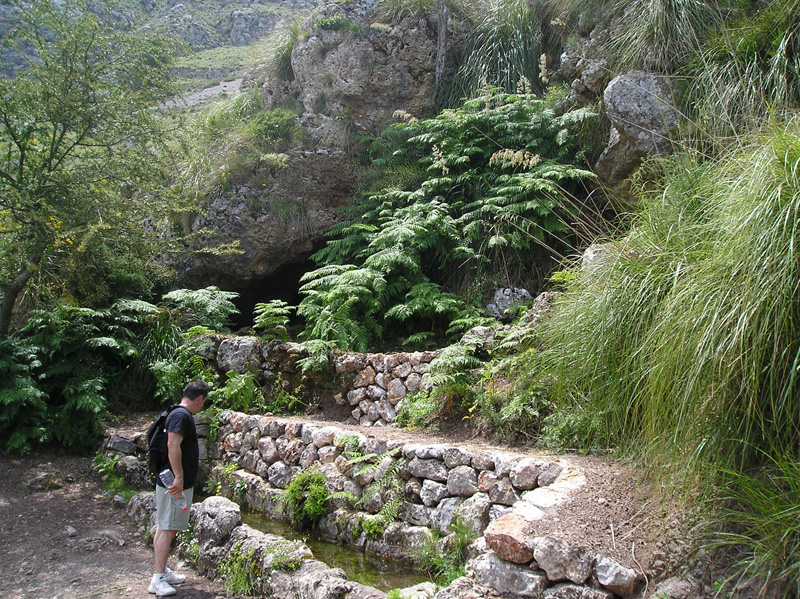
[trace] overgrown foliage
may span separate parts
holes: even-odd
[[[292,523],[300,529],[313,529],[322,517],[329,511],[327,506],[329,494],[325,486],[325,475],[320,472],[307,471],[300,474],[289,483],[286,488],[285,500]]]
[[[447,97],[439,101],[446,106],[455,106],[463,98],[471,98],[480,94],[480,90],[490,86],[498,87],[507,92],[539,93],[542,88],[540,66],[542,31],[534,6],[523,0],[490,0],[464,12],[473,14],[463,58],[447,93]]]
[[[736,3],[727,16],[724,27],[718,28],[691,62],[688,100],[694,109],[689,113],[697,130],[694,134],[711,147],[726,145],[737,135],[747,134],[755,123],[759,122],[768,114],[780,119],[800,106],[800,0],[775,0],[761,3]]]
[[[141,407],[154,407],[149,396],[153,394],[164,403],[174,403],[188,378],[201,378],[214,382],[216,377],[195,352],[199,332],[214,332],[212,328],[199,329],[193,325],[218,325],[224,323],[234,309],[230,295],[213,287],[199,290],[177,290],[165,296],[164,305],[159,306],[138,300],[120,300],[108,309],[95,309],[59,304],[49,310],[32,311],[17,338],[0,338],[0,441],[7,450],[23,453],[40,444],[54,444],[78,450],[93,447],[102,431],[101,423],[111,408],[132,407],[130,402],[139,402]],[[222,405],[226,402],[246,411],[256,400],[251,379],[242,381],[232,376],[219,392]]]
[[[438,587],[446,587],[455,579],[465,575],[466,549],[476,536],[471,527],[455,517],[450,526],[450,533],[443,538],[436,528],[430,541],[421,547],[415,558],[418,565]]]
[[[167,224],[171,206],[164,192],[170,161],[165,142],[168,128],[154,108],[173,93],[167,74],[174,46],[151,36],[115,31],[100,21],[83,0],[60,1],[38,0],[31,2],[12,2],[18,22],[0,42],[4,51],[14,51],[28,63],[14,78],[0,80],[0,251],[2,304],[0,308],[0,334],[8,333],[16,300],[34,282],[39,301],[53,297],[72,297],[88,305],[106,306],[125,293],[149,293],[165,273],[151,258],[157,249],[164,250],[167,238],[155,232]]]
[[[653,467],[652,471],[677,484],[684,482],[696,490],[698,479],[705,482],[715,506],[715,483],[725,482],[723,496],[731,501],[730,523],[748,523],[741,534],[752,539],[750,564],[774,586],[796,590],[800,557],[795,543],[770,544],[776,537],[760,526],[781,520],[780,496],[794,497],[796,470],[787,466],[798,460],[800,413],[797,373],[800,360],[797,295],[800,266],[796,247],[800,198],[800,125],[794,120],[754,139],[748,146],[706,164],[686,156],[657,163],[662,176],[660,184],[648,183],[641,191],[642,208],[628,234],[605,246],[606,255],[590,269],[577,271],[547,328],[546,354],[558,382],[556,393],[559,411],[548,419],[550,438],[567,446],[636,448]],[[790,527],[783,541],[794,538]],[[741,542],[742,535],[723,537]]]
[[[261,98],[258,88],[210,106],[190,124],[183,143],[187,156],[180,170],[186,193],[200,199],[217,196],[234,185],[246,184],[262,192],[267,192],[267,178],[271,171],[286,167],[286,155],[280,154],[300,138],[301,132],[296,122],[296,113],[282,107],[270,111],[262,109]]]
[[[305,296],[297,311],[308,323],[302,337],[330,342],[340,348],[365,350],[374,341],[399,336],[408,343],[440,342],[485,321],[471,299],[453,291],[482,288],[485,283],[512,282],[540,256],[548,255],[540,247],[558,245],[568,231],[560,218],[567,212],[560,200],[565,189],[573,189],[591,174],[575,166],[582,158],[581,148],[571,131],[594,115],[585,109],[557,117],[543,102],[529,95],[511,95],[492,88],[457,110],[447,111],[433,119],[403,123],[392,127],[407,139],[389,148],[390,158],[375,158],[380,165],[389,162],[425,166],[425,177],[409,181],[405,187],[385,187],[370,195],[359,209],[363,216],[334,230],[336,238],[314,257],[323,266],[304,276],[301,291]]]

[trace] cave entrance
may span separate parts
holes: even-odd
[[[239,297],[233,301],[240,313],[232,318],[234,330],[253,326],[253,311],[256,303],[264,303],[274,299],[282,300],[293,306],[297,306],[303,297],[299,292],[300,278],[309,271],[313,270],[318,267],[310,258],[316,250],[297,261],[282,265],[271,274],[259,280],[252,281],[249,285],[229,290],[239,293]],[[293,338],[302,325],[302,318],[292,314],[289,325]]]

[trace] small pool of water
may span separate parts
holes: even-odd
[[[309,547],[315,558],[333,568],[342,568],[350,580],[385,591],[412,586],[428,580],[425,575],[406,562],[363,552],[355,548],[321,540],[303,532],[295,530],[288,524],[269,519],[259,514],[242,512],[242,521],[253,528],[262,532],[281,536],[287,539],[302,541]]]

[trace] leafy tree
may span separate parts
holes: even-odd
[[[146,286],[151,277],[139,277],[134,271],[150,262],[151,246],[159,238],[153,234],[166,214],[163,198],[147,191],[165,180],[165,122],[153,108],[173,93],[166,74],[173,49],[169,44],[138,32],[134,34],[111,30],[89,11],[84,0],[66,0],[62,2],[12,0],[18,22],[1,44],[14,47],[28,64],[14,79],[0,81],[0,262],[4,265],[0,277],[0,334],[8,332],[15,303],[35,274],[38,283],[53,284],[60,292],[89,293],[89,289],[70,288],[64,274],[69,271],[80,277],[87,265],[96,265],[109,255],[125,255],[118,263],[123,273],[114,285]],[[107,267],[85,278],[81,284],[104,283]]]
[[[306,295],[297,312],[307,320],[303,337],[331,342],[341,348],[366,349],[372,341],[386,337],[388,329],[415,343],[434,337],[452,336],[480,323],[481,316],[472,301],[455,293],[465,289],[468,278],[482,282],[516,284],[522,271],[536,271],[531,263],[542,256],[540,245],[554,245],[568,233],[563,221],[562,194],[592,175],[576,166],[583,156],[573,131],[594,114],[585,109],[557,117],[545,102],[528,95],[507,94],[495,89],[484,91],[481,97],[465,102],[459,110],[447,110],[436,118],[394,125],[405,140],[386,150],[389,156],[376,159],[389,164],[390,179],[360,206],[361,217],[334,230],[335,237],[315,257],[321,267],[305,276],[301,291]],[[424,167],[423,175],[396,184],[397,163]]]

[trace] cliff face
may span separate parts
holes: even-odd
[[[436,107],[437,61],[442,65],[440,76],[446,78],[455,63],[460,37],[452,33],[454,22],[450,20],[449,26],[441,27],[436,17],[424,18],[408,17],[391,24],[373,0],[350,3],[327,3],[320,6],[307,24],[308,37],[295,45],[291,57],[293,81],[274,81],[263,84],[262,93],[265,106],[280,105],[290,98],[302,105],[304,113],[302,119],[305,128],[324,144],[345,147],[349,145],[353,134],[376,134],[391,121],[394,111],[403,110],[417,117],[433,116]]]
[[[301,124],[310,137],[305,146],[289,153],[289,168],[277,169],[262,188],[236,188],[211,201],[206,213],[193,218],[192,230],[209,229],[215,233],[201,243],[208,247],[239,241],[241,255],[215,256],[199,253],[184,261],[179,270],[184,283],[194,285],[212,284],[240,291],[264,281],[285,265],[300,262],[324,242],[324,233],[345,217],[339,209],[351,197],[355,177],[349,157],[357,134],[375,134],[392,121],[393,112],[402,110],[422,118],[435,114],[437,54],[447,64],[454,64],[454,45],[440,52],[437,21],[408,18],[396,24],[385,24],[373,0],[348,3],[334,2],[321,6],[305,25],[309,36],[295,45],[291,57],[293,79],[286,81],[265,81],[261,87],[264,109],[287,105],[302,106]]]
[[[337,209],[344,205],[351,195],[354,179],[350,162],[343,152],[298,149],[288,153],[287,167],[275,169],[266,177],[262,189],[239,186],[210,201],[204,213],[195,215],[190,224],[192,231],[209,230],[214,234],[198,241],[197,251],[179,265],[179,277],[189,286],[217,285],[225,289],[241,291],[260,283],[285,265],[304,261],[321,242],[326,232],[344,216]],[[221,256],[204,252],[202,248],[210,248],[239,241],[240,253]]]

